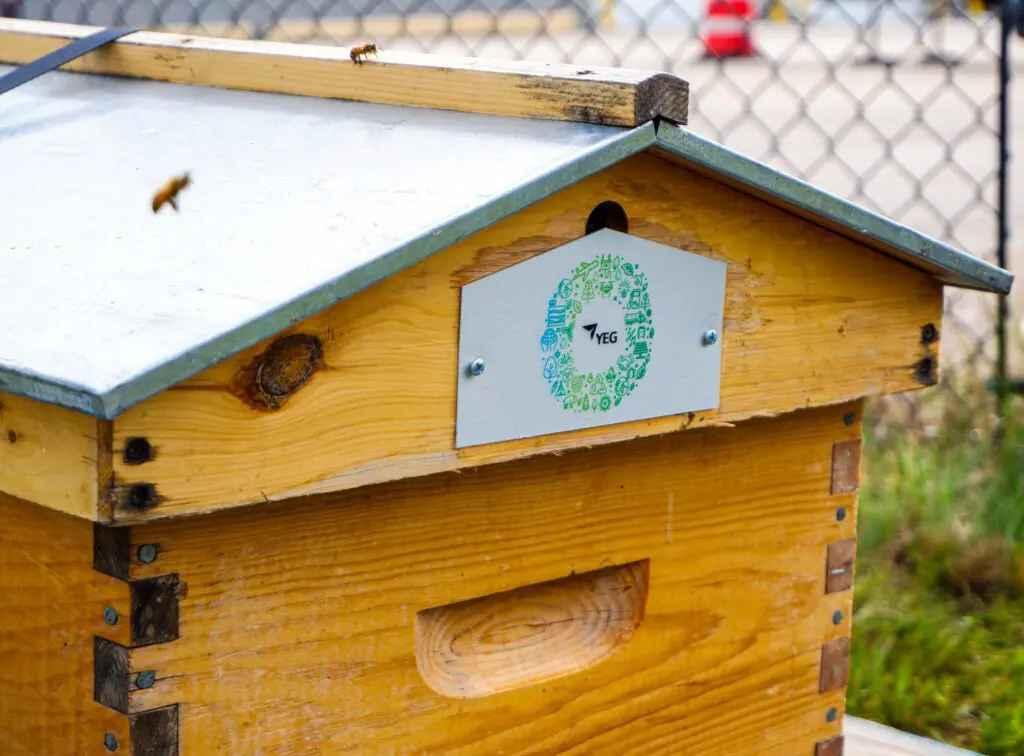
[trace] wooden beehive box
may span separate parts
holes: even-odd
[[[1007,293],[1010,274],[687,132],[685,83],[667,75],[389,55],[354,64],[345,50],[198,39],[136,32],[0,97],[0,750],[5,754],[687,754],[834,756],[839,753],[850,625],[862,400],[936,382],[944,285]],[[0,60],[21,65],[94,30],[0,19]],[[186,170],[192,177],[174,209],[149,206],[157,187]]]

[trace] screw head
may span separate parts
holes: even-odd
[[[142,437],[133,437],[126,440],[123,456],[125,464],[133,465],[137,465],[145,463],[151,460],[153,456],[152,446],[146,438]]]
[[[139,561],[144,564],[151,564],[157,559],[157,549],[155,544],[143,544],[138,549],[137,554]]]
[[[856,420],[854,413],[846,413],[843,418],[843,421],[846,426],[852,426]]]
[[[156,506],[159,502],[155,486],[149,483],[138,483],[130,486],[128,491],[127,506],[138,511],[145,511],[151,509]]]
[[[114,752],[118,750],[118,741],[116,737],[113,733],[108,732],[104,736],[103,742],[107,751]]]
[[[106,606],[103,611],[103,617],[106,624],[113,626],[117,624],[119,617],[117,610],[110,606]]]
[[[846,517],[847,512],[845,507],[841,506],[836,509],[836,520],[840,522],[844,521]]]
[[[830,723],[834,722],[837,719],[838,713],[837,709],[834,706],[828,709],[826,716],[826,721]]]
[[[844,616],[842,610],[836,610],[832,616],[832,621],[834,625],[839,625],[843,620]]]
[[[467,368],[470,375],[475,376],[481,375],[485,369],[485,364],[483,360],[478,357],[470,362]]]
[[[712,346],[718,342],[718,335],[717,331],[713,329],[709,329],[702,334],[702,344],[705,346]]]
[[[151,670],[144,670],[137,675],[136,680],[136,686],[140,689],[149,689],[155,684],[156,676],[155,672]]]

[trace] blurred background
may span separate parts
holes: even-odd
[[[1018,6],[968,0],[0,0],[0,15],[96,25],[128,26],[216,36],[350,46],[371,41],[386,49],[673,71],[692,83],[690,129],[1015,272],[1024,275],[1024,204],[1014,201],[1024,164],[1007,159],[1024,145],[1024,95],[1015,80],[1024,41],[1017,33]],[[1024,755],[1024,424],[1024,330],[1015,312],[1024,312],[1024,283],[1018,281],[1010,301],[963,291],[948,292],[942,342],[942,379],[937,387],[872,403],[866,418],[849,713],[991,755]]]

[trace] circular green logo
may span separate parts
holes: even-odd
[[[593,260],[579,264],[569,277],[561,280],[549,300],[545,328],[540,340],[543,363],[543,375],[550,387],[550,394],[567,410],[583,413],[604,412],[621,403],[644,377],[651,359],[654,330],[647,278],[634,263],[626,262],[621,256],[601,255]],[[586,359],[574,353],[574,343],[582,339],[587,350]],[[584,370],[580,362],[600,363],[596,370]]]

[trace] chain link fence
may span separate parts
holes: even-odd
[[[372,40],[385,49],[655,69],[675,72],[692,83],[691,128],[744,153],[989,260],[994,260],[996,241],[999,9],[982,7],[981,0],[0,0],[0,15],[98,25],[121,25],[232,37],[353,45]],[[985,379],[993,374],[995,302],[992,296],[950,290],[942,349],[945,377],[970,371]]]

